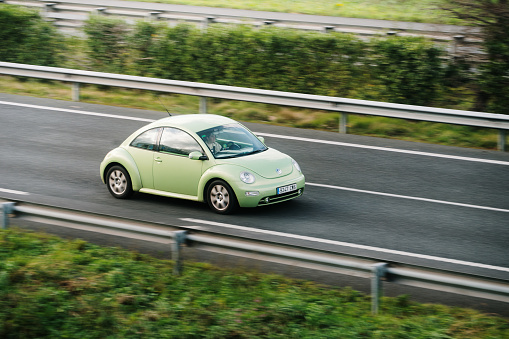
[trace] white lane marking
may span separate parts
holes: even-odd
[[[0,192],[8,193],[10,194],[25,195],[29,195],[30,193],[20,191],[12,190],[8,189],[0,188]]]
[[[331,141],[317,139],[289,136],[258,132],[255,132],[256,135],[284,139],[301,141],[333,145],[368,149],[382,151],[392,152],[425,156],[458,160],[503,165],[509,165],[509,161],[503,161],[466,157],[416,151],[398,149],[365,145]],[[74,110],[34,105],[17,103],[12,102],[0,101],[0,104],[39,109],[65,112],[72,113],[111,118],[149,122],[156,121],[153,119],[149,119],[132,117],[85,111]]]
[[[75,114],[79,114],[86,115],[102,117],[113,118],[126,120],[130,120],[148,122],[152,122],[156,120],[151,119],[123,116],[109,114],[92,112],[86,111],[58,108],[43,106],[34,105],[0,101],[0,104],[15,106],[30,108],[45,110],[57,111]]]
[[[265,133],[261,133],[255,132],[256,135],[284,139],[301,141],[333,145],[340,146],[360,148],[391,152],[410,154],[416,155],[450,159],[485,163],[503,165],[509,165],[509,161],[502,161],[486,159],[475,158],[458,156],[425,152],[408,150],[397,149],[382,147],[348,143],[308,138],[281,135]]]
[[[434,157],[468,161],[504,165],[509,165],[509,162],[503,161],[466,157],[441,154],[417,151],[390,148],[357,144],[347,143],[308,138],[281,135],[259,132],[255,132],[256,135],[285,139],[333,145],[368,149],[408,154]],[[39,109],[66,112],[76,114],[80,114],[119,119],[149,122],[156,121],[153,119],[149,119],[125,116],[100,113],[67,109],[18,103],[2,101],[0,101],[0,104]]]
[[[297,239],[322,243],[342,246],[359,249],[379,252],[417,258],[461,265],[487,269],[500,271],[509,272],[509,268],[483,264],[453,259],[439,257],[408,252],[375,247],[350,243],[324,239],[285,233],[275,231],[271,231],[253,228],[222,223],[191,218],[180,218],[180,220],[188,222],[222,227],[246,231]]]
[[[443,204],[465,207],[471,208],[488,210],[509,213],[509,210],[484,206],[475,205],[459,203],[446,201],[423,198],[417,197],[400,195],[380,192],[364,190],[345,187],[313,183],[306,182],[306,185],[319,187],[339,190],[343,190],[362,193],[391,197],[421,201]]]

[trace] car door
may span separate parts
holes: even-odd
[[[154,188],[157,190],[193,196],[197,196],[198,184],[202,173],[203,161],[189,159],[188,155],[194,151],[204,153],[197,141],[190,135],[186,132],[176,128],[165,127],[162,132],[158,152],[154,153],[153,171],[154,183]]]
[[[157,141],[161,128],[155,128],[144,132],[135,138],[130,145],[129,152],[136,163],[140,175],[143,188],[154,188],[153,183],[153,160],[155,152],[157,148]]]

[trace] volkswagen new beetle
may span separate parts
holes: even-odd
[[[213,211],[222,214],[232,213],[237,207],[254,207],[283,202],[303,195],[305,184],[305,178],[297,162],[287,155],[276,150],[265,146],[263,138],[259,138],[241,124],[229,118],[210,114],[191,114],[167,117],[149,124],[133,133],[118,147],[108,153],[100,164],[100,174],[110,193],[116,198],[127,198],[135,192],[139,192],[203,202],[207,203]]]

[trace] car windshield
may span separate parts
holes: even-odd
[[[240,124],[233,123],[231,124],[223,125],[197,132],[198,136],[204,141],[216,159],[220,159],[244,156],[260,152],[267,150],[267,147],[254,135],[248,130]]]

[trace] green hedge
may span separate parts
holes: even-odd
[[[433,102],[443,85],[445,68],[443,66],[443,62],[440,58],[443,53],[434,46],[433,42],[423,39],[400,37],[402,38],[376,39],[373,40],[373,49],[375,53],[373,60],[374,67],[372,68],[375,79],[384,87],[380,92],[381,96],[380,101],[400,102],[415,105],[425,105]]]
[[[133,47],[128,46],[126,39],[128,38],[129,32],[127,24],[120,19],[112,17],[91,16],[84,28],[86,34],[88,38],[87,41],[89,48],[88,54],[91,59],[94,69],[105,72],[118,73],[122,73],[126,71],[125,65],[128,63],[128,49]]]
[[[364,40],[348,34],[310,32],[266,26],[259,28],[241,25],[211,25],[206,31],[183,23],[171,28],[164,23],[141,21],[132,27],[120,19],[104,16],[92,16],[86,23],[84,28],[87,44],[86,59],[82,67],[98,71],[255,88],[421,105],[432,105],[441,99],[451,74],[451,67],[444,62],[444,52],[431,42],[421,38],[388,37]],[[52,25],[44,21],[36,12],[18,6],[0,5],[0,61],[65,67],[63,38]]]
[[[485,44],[485,49],[488,53],[490,61],[480,67],[481,75],[479,81],[482,92],[481,98],[477,101],[487,101],[477,103],[479,109],[485,109],[491,112],[509,114],[509,13],[506,13],[506,25],[500,24],[500,29],[490,31],[490,39],[486,39]]]
[[[0,5],[0,61],[40,65],[51,66],[57,66],[61,65],[64,46],[61,36],[51,24],[43,20],[37,12],[23,7],[8,5]]]
[[[421,38],[411,38],[395,37],[365,41],[348,34],[310,32],[272,27],[254,28],[242,25],[233,26],[211,25],[206,31],[183,23],[173,27],[155,22],[140,22],[129,31],[124,22],[106,17],[96,16],[87,21],[86,28],[94,69],[101,71],[112,71],[152,77],[294,92],[425,105],[432,104],[439,94],[446,73],[441,58],[444,53],[430,42]]]

